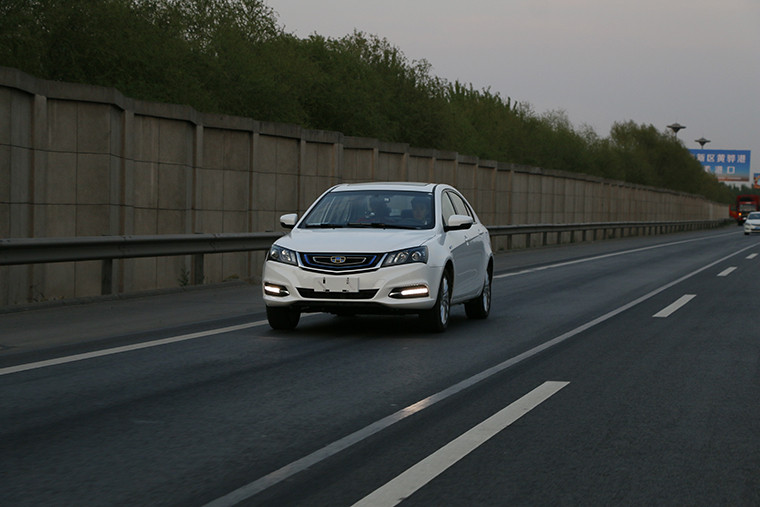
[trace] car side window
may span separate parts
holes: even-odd
[[[447,224],[449,217],[457,213],[449,197],[450,193],[446,192],[442,195],[441,202],[443,223]]]
[[[453,204],[456,211],[456,214],[468,216],[473,216],[469,208],[462,198],[459,195],[452,192],[447,192]]]

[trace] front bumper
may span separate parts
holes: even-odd
[[[294,306],[305,312],[332,312],[379,313],[408,312],[415,313],[429,309],[435,304],[443,268],[421,263],[416,263],[380,268],[368,272],[336,274],[330,274],[305,270],[300,267],[273,261],[265,261],[262,279],[263,298],[267,306]],[[420,291],[421,287],[427,287],[427,293]],[[419,289],[406,292],[401,289]]]

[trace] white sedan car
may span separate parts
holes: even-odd
[[[296,214],[283,215],[280,219],[282,226],[293,229],[273,244],[268,253],[262,273],[263,294],[269,323],[273,329],[294,329],[302,312],[327,312],[345,315],[380,313],[418,313],[430,329],[439,333],[447,328],[452,304],[464,303],[467,317],[484,320],[490,312],[493,258],[488,231],[464,197],[453,187],[443,184],[405,183],[361,183],[336,185],[321,195],[299,221]]]
[[[749,235],[752,233],[760,233],[760,212],[751,212],[747,217],[743,225],[744,233],[745,235]]]

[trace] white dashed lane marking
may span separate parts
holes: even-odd
[[[680,298],[673,303],[666,307],[660,311],[653,315],[653,317],[658,318],[664,318],[668,317],[696,297],[696,294],[686,294]]]

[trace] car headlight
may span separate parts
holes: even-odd
[[[422,263],[426,263],[428,258],[428,249],[426,245],[418,247],[392,252],[387,255],[382,265],[384,266],[391,266],[412,263],[418,262]]]
[[[269,251],[266,259],[287,264],[296,265],[298,264],[297,256],[296,252],[282,247],[277,245],[272,245]]]

